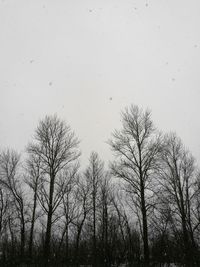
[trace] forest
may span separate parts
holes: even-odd
[[[149,109],[145,110],[135,105],[131,105],[121,112],[121,128],[115,130],[106,142],[114,159],[107,166],[97,152],[92,150],[86,166],[80,164],[81,151],[79,147],[80,141],[70,126],[56,115],[48,115],[39,121],[31,142],[26,145],[25,154],[20,154],[12,148],[1,148],[0,153],[0,266],[91,266],[95,267],[128,266],[148,267],[154,266],[184,266],[189,267],[200,266],[200,174],[197,162],[191,153],[183,143],[176,133],[164,133],[155,127]]]

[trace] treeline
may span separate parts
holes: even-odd
[[[200,266],[199,238],[200,228],[200,176],[195,160],[179,138],[174,133],[162,134],[154,127],[150,112],[133,105],[122,112],[122,124],[121,129],[114,132],[108,142],[115,159],[106,170],[103,162],[96,152],[92,152],[87,166],[80,166],[79,159],[80,155],[79,142],[75,134],[67,124],[56,116],[47,116],[38,123],[32,142],[27,145],[25,155],[20,155],[12,149],[5,149],[0,152],[0,266],[78,266],[82,265],[103,266],[119,266],[123,263],[127,266],[164,266],[164,263],[175,263],[181,266]]]

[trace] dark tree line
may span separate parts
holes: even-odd
[[[12,149],[5,149],[0,151],[0,266],[78,266],[82,265],[103,266],[143,266],[148,267],[174,263],[178,266],[200,266],[199,236],[200,232],[200,177],[198,167],[194,158],[185,147],[179,137],[175,133],[162,134],[153,125],[150,111],[141,109],[133,105],[122,113],[122,128],[114,132],[108,142],[115,158],[106,170],[103,161],[96,152],[92,152],[89,159],[88,166],[80,166],[79,159],[80,155],[79,141],[75,134],[67,124],[56,116],[47,116],[39,122],[32,142],[27,145],[25,155],[20,155]]]

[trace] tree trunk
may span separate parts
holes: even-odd
[[[25,241],[25,223],[23,214],[22,213],[21,224],[21,232],[20,230],[21,237],[21,257],[23,260],[24,255]]]
[[[187,230],[185,217],[182,217],[182,223],[183,239],[184,245],[185,263],[186,267],[194,266],[190,264],[192,259],[192,251],[190,249],[189,239],[188,236],[188,232]]]
[[[82,224],[83,226],[82,222],[80,226],[78,229],[78,231],[76,241],[75,257],[76,261],[76,266],[78,267],[80,263],[79,260],[79,249],[80,237],[82,229]]]
[[[32,254],[33,240],[34,227],[35,223],[35,216],[37,201],[37,194],[36,196],[37,188],[36,191],[34,193],[34,201],[33,210],[31,222],[30,238],[29,243],[29,257],[32,258]]]
[[[96,267],[96,205],[95,194],[93,194],[93,267]]]
[[[52,206],[50,203],[49,208],[47,221],[47,225],[45,239],[45,244],[44,251],[45,261],[47,262],[49,261],[50,251],[50,246],[51,234],[52,218]]]
[[[50,174],[50,182],[49,199],[49,207],[47,219],[47,224],[45,240],[44,254],[45,258],[45,263],[47,267],[48,265],[50,253],[50,249],[51,231],[52,224],[53,206],[53,202],[54,184],[55,177],[51,172]]]
[[[65,240],[66,248],[66,266],[68,266],[69,260],[69,235],[68,231],[69,233],[68,228],[68,223],[67,221],[66,230]]]
[[[144,261],[145,267],[148,267],[149,265],[149,253],[148,236],[148,228],[147,221],[146,208],[145,204],[144,189],[142,185],[141,190],[141,208],[142,214],[143,230],[143,239],[144,255]]]
[[[107,203],[105,203],[105,259],[106,263],[105,266],[109,266],[110,264],[109,259],[110,259],[109,255],[110,257],[108,242],[108,216]]]

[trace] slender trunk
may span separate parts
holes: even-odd
[[[79,248],[80,238],[82,230],[86,217],[87,214],[85,210],[84,213],[84,215],[79,227],[78,228],[77,236],[76,241],[76,248],[75,253],[76,263],[77,267],[78,267],[80,263],[79,260]],[[84,200],[84,204],[85,206],[85,202]]]
[[[50,177],[50,181],[49,198],[48,212],[47,219],[47,225],[45,239],[45,244],[44,251],[45,263],[47,267],[48,265],[50,253],[50,249],[51,231],[52,224],[53,206],[53,202],[54,184],[55,177],[51,172]]]
[[[13,244],[15,244],[14,240],[15,240],[13,231],[11,223],[11,220],[9,216],[8,223],[9,229],[11,237],[12,250],[12,254],[10,254],[14,256],[13,257],[15,256],[15,245]]]
[[[30,236],[29,245],[29,257],[32,258],[32,253],[33,241],[33,237],[35,222],[35,217],[37,202],[37,194],[36,196],[37,188],[34,193],[34,202],[32,215],[31,224]]]
[[[92,197],[93,205],[93,267],[96,267],[96,185],[95,183],[96,181],[93,173],[93,193]]]
[[[65,235],[66,239],[66,266],[68,266],[69,258],[69,192],[67,188],[67,196],[66,211],[66,215],[65,213],[66,219],[66,237]]]
[[[105,218],[106,220],[105,215],[105,207],[104,198],[102,201],[103,210],[102,208],[102,237],[101,241],[102,251],[101,256],[103,260],[103,266],[106,266],[106,248],[105,233],[105,223],[106,225]]]
[[[69,232],[68,227],[68,223],[67,221],[66,230],[66,235],[65,236],[66,240],[65,238],[66,244],[66,266],[68,266],[69,258]]]
[[[52,206],[50,203],[49,208],[47,220],[47,225],[45,239],[45,244],[44,251],[45,261],[49,262],[47,261],[49,261],[50,251],[50,244],[51,234],[52,218]]]
[[[24,218],[23,211],[21,211],[22,215],[21,213],[21,232],[20,230],[21,238],[21,257],[23,260],[24,255],[25,243],[25,223]]]
[[[80,238],[82,230],[82,228],[84,220],[83,220],[80,225],[78,229],[76,240],[76,247],[75,252],[76,266],[78,267],[80,263],[79,260],[79,248]]]
[[[148,236],[148,232],[147,215],[146,211],[145,194],[145,189],[143,173],[142,168],[142,157],[141,146],[142,145],[138,144],[139,158],[139,169],[140,181],[141,205],[142,219],[143,235],[143,239],[144,257],[144,263],[145,267],[148,267],[149,265],[149,253]]]
[[[58,251],[60,255],[60,251],[64,240],[64,238],[66,231],[66,227],[65,227],[62,233],[61,240],[60,239],[58,250]]]
[[[188,221],[189,230],[188,235],[189,233],[188,239],[190,235],[191,243],[190,249],[192,254],[194,265],[196,266],[198,265],[197,261],[198,263],[198,257],[196,251],[197,253],[196,241],[195,243],[194,235],[192,227],[191,218],[191,201],[189,195],[189,189],[188,178],[186,181],[186,196],[187,204],[188,216],[187,223]]]
[[[145,267],[148,267],[149,265],[149,253],[148,236],[148,229],[147,220],[146,209],[145,202],[144,189],[142,186],[141,191],[141,204],[142,218],[143,226],[142,224],[143,230],[143,239],[144,255],[144,261]]]
[[[109,266],[110,265],[109,258],[110,260],[110,255],[108,243],[108,214],[107,205],[107,201],[105,204],[105,256],[106,266]]]
[[[93,197],[93,267],[96,267],[96,208],[95,197]]]
[[[178,187],[180,199],[180,208],[182,224],[182,228],[183,238],[184,246],[185,262],[186,266],[189,267],[190,265],[192,255],[192,251],[190,251],[190,247],[187,227],[186,218],[186,210],[185,210],[183,194],[181,186],[180,179],[178,179]],[[177,177],[179,177],[178,174]]]
[[[79,228],[78,231],[76,241],[75,255],[76,265],[78,267],[80,263],[79,260],[79,246],[80,238],[81,228]]]

